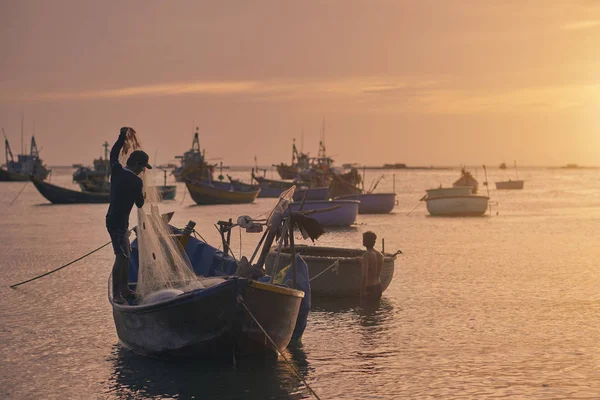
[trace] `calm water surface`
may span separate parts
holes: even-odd
[[[302,347],[286,354],[322,399],[458,398],[600,399],[600,249],[598,235],[600,224],[600,170],[523,169],[526,190],[514,192],[490,190],[494,215],[480,218],[429,218],[423,203],[408,216],[428,187],[450,184],[458,175],[457,171],[397,171],[395,186],[400,202],[391,216],[360,216],[356,227],[326,233],[318,244],[359,248],[363,231],[372,230],[385,239],[387,251],[404,250],[396,262],[396,274],[377,311],[364,313],[354,301],[314,301]],[[103,224],[107,205],[52,206],[29,183],[12,206],[8,205],[23,187],[23,183],[0,183],[0,397],[20,399],[159,399],[182,398],[213,399],[309,399],[310,393],[300,384],[281,359],[243,360],[235,367],[194,362],[167,362],[134,355],[119,346],[106,293],[107,281],[113,261],[110,246],[60,272],[12,290],[7,286],[57,267],[109,241]],[[253,205],[195,207],[182,184],[178,184],[177,200],[164,204],[163,211],[176,211],[173,222],[180,227],[192,218],[207,241],[218,245],[218,234],[212,225],[218,220],[246,214],[255,217],[271,209],[273,199],[260,199]],[[73,187],[69,170],[54,170],[52,183]],[[245,254],[250,253],[260,236],[243,234],[241,248]],[[392,190],[392,171],[377,190]],[[504,177],[502,171],[490,170],[490,182]],[[241,246],[237,233],[232,242],[237,255]],[[367,171],[367,183],[381,172]],[[247,172],[232,172],[236,176],[247,178]]]

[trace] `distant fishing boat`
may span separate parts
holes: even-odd
[[[5,157],[6,163],[5,168],[0,168],[0,181],[26,181],[30,180],[30,174],[40,180],[46,179],[50,172],[43,163],[39,156],[39,151],[33,134],[31,138],[30,149],[29,154],[21,154],[17,155],[17,161],[14,160],[13,154],[7,137],[2,128],[5,140]],[[21,139],[23,136],[23,122],[22,120],[21,129]]]
[[[212,181],[186,180],[186,185],[193,200],[199,205],[234,204],[241,204],[252,203],[258,196],[260,192],[260,188],[239,188],[236,191],[231,183]]]
[[[467,171],[465,167],[461,168],[461,174],[460,178],[453,183],[453,187],[460,186],[468,186],[472,187],[472,192],[473,194],[477,194],[478,190],[478,181],[472,176],[471,172]]]
[[[515,180],[510,179],[507,181],[503,181],[495,182],[496,188],[498,190],[520,190],[524,188],[524,180],[519,180],[518,177],[518,172],[516,162],[515,160],[514,165],[515,171],[517,179]]]
[[[102,157],[93,160],[93,166],[92,168],[85,166],[79,165],[77,169],[73,174],[73,181],[79,185],[82,191],[97,193],[105,193],[110,191],[110,183],[109,179],[111,171],[110,172],[109,149],[110,144],[106,141],[103,145],[104,151],[104,158]]]
[[[323,210],[327,210],[309,216],[319,222],[322,226],[331,227],[344,227],[354,224],[358,215],[358,211],[360,202],[356,200],[314,200],[312,201],[295,201],[290,206],[291,211],[296,212],[300,211]]]
[[[311,295],[319,297],[358,297],[360,293],[360,286],[362,274],[362,256],[366,251],[359,249],[296,245],[297,254],[301,255],[302,259],[306,262],[311,280]],[[394,254],[384,253],[384,260],[381,272],[380,279],[383,292],[387,289],[393,278],[396,257],[398,253]],[[272,273],[276,260],[277,253],[274,248],[267,256],[265,267],[268,274]],[[279,267],[289,265],[291,261],[290,248],[283,248],[279,262]],[[339,264],[331,268],[334,263]]]
[[[186,179],[191,180],[212,180],[215,166],[207,163],[204,153],[200,148],[198,127],[196,127],[192,144],[192,148],[181,156],[176,156],[175,158],[179,159],[181,163],[180,167],[175,168],[172,172],[177,182],[184,182]]]
[[[297,179],[300,171],[308,167],[309,159],[309,155],[298,151],[294,137],[293,141],[292,152],[292,159],[291,164],[288,165],[283,163],[277,164],[273,164],[281,178],[285,180],[288,179]]]

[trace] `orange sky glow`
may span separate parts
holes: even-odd
[[[101,143],[115,140],[121,125],[132,125],[140,134],[153,162],[166,163],[190,147],[194,125],[200,127],[201,143],[209,158],[222,157],[228,165],[252,165],[256,154],[260,165],[289,161],[292,138],[304,135],[304,150],[316,155],[322,120],[326,120],[326,145],[338,163],[355,162],[373,165],[396,162],[418,165],[498,164],[515,160],[522,165],[600,164],[600,51],[600,2],[591,0],[551,1],[398,0],[232,1],[210,2],[181,0],[174,2],[136,0],[121,2],[25,0],[0,4],[0,39],[3,61],[0,65],[0,121],[15,151],[20,150],[20,119],[24,113],[26,137],[34,129],[46,164],[88,163],[102,153]]]

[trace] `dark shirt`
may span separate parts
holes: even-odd
[[[129,225],[129,216],[134,203],[139,209],[144,205],[143,189],[143,182],[141,178],[130,171],[123,168],[119,161],[119,154],[125,142],[125,135],[120,135],[113,147],[110,154],[111,175],[110,198],[110,204],[106,218],[106,225],[107,229],[127,229]]]

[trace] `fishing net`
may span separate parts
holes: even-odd
[[[138,279],[136,293],[143,299],[151,294],[166,289],[178,289],[183,292],[204,287],[199,278],[195,274],[181,242],[182,236],[176,236],[166,221],[161,217],[158,206],[161,199],[156,184],[159,179],[158,173],[147,169],[139,175],[143,179],[145,199],[144,206],[138,209],[138,225],[137,230],[139,261]],[[135,132],[130,130],[127,136],[126,143],[119,159],[126,161],[130,153],[140,147],[140,142]]]

